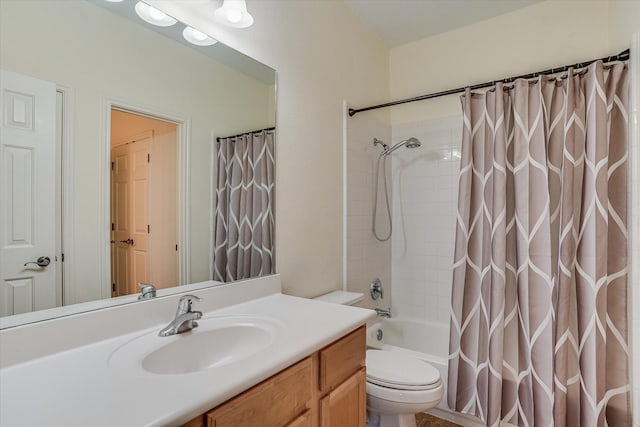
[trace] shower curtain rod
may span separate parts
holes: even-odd
[[[600,61],[607,63],[615,61],[624,61],[629,59],[630,54],[630,50],[626,49],[618,54],[606,57],[550,69],[533,73],[506,78],[478,84],[438,92],[381,104],[355,109],[350,108],[347,114],[351,117],[360,112],[383,108],[407,103],[429,99],[464,92],[468,87],[472,90],[488,87],[492,86],[499,82],[510,83],[518,79],[529,79],[544,75],[566,72],[570,68],[583,68],[595,62]]]
[[[234,138],[248,134],[261,133],[259,132],[268,131],[266,132],[275,130],[275,127],[271,127],[269,128],[268,128],[257,130],[246,132],[239,134],[230,136],[222,137],[217,137],[216,140],[219,141],[222,139]]]

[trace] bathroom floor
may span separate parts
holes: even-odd
[[[416,421],[417,427],[461,427],[460,425],[450,422],[446,420],[435,417],[424,413],[416,414]]]

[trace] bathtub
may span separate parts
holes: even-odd
[[[445,393],[443,399],[437,407],[427,411],[435,416],[446,419],[466,427],[479,427],[484,426],[478,418],[453,412],[446,405],[446,389],[448,370],[448,357],[449,325],[441,323],[399,318],[378,318],[375,322],[367,326],[367,347],[372,348],[404,353],[428,362],[438,370],[445,385]]]

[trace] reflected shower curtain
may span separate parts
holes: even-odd
[[[227,138],[218,138],[216,144],[217,174],[216,203],[214,236],[213,279],[226,282],[273,273],[273,242],[274,226],[273,207],[274,185],[274,130],[263,130]]]
[[[519,426],[591,426],[630,427],[630,362],[627,315],[627,138],[628,72],[623,62],[607,66],[598,61],[582,72],[569,71],[565,78],[540,77],[537,81],[517,80],[512,89],[499,84],[485,94],[466,93],[462,98],[464,122],[453,283],[448,386],[448,404],[456,411],[477,415],[489,426],[499,426],[500,419]]]

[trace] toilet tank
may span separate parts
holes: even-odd
[[[346,305],[353,305],[360,301],[364,299],[364,294],[355,292],[341,291],[334,291],[329,293],[321,295],[312,299],[322,301],[335,304]]]

